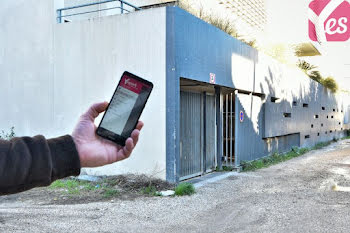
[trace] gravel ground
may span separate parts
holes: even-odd
[[[111,200],[107,202],[96,202],[83,204],[59,205],[49,205],[41,204],[28,200],[23,201],[7,199],[0,202],[0,232],[153,232],[298,232],[349,232],[350,221],[350,192],[331,190],[335,186],[339,190],[347,190],[350,185],[350,139],[333,144],[321,150],[313,151],[302,156],[274,166],[254,172],[245,173],[245,176],[233,176],[218,182],[207,185],[197,190],[196,195],[183,197],[142,197],[132,200]]]

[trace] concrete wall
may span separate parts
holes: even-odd
[[[165,179],[165,97],[166,93],[165,84],[165,9],[151,9],[130,14],[110,16],[86,21],[80,21],[64,24],[56,24],[55,17],[55,9],[61,6],[62,1],[6,1],[0,2],[0,22],[6,22],[0,24],[0,71],[1,77],[0,96],[3,110],[0,115],[0,130],[9,131],[10,127],[15,126],[15,132],[18,136],[42,134],[48,138],[71,133],[79,117],[92,103],[105,100],[109,101],[123,71],[127,70],[153,82],[154,88],[141,119],[146,123],[142,131],[139,143],[131,158],[122,162],[96,169],[88,169],[84,171],[93,174],[111,175],[130,172],[137,173],[144,173]]]
[[[54,91],[53,75],[54,65],[53,46],[54,34],[53,26],[54,20],[53,1],[41,0],[21,0],[17,1],[5,0],[0,2],[0,75],[1,79],[0,92],[1,105],[2,109],[0,115],[0,130],[9,131],[10,127],[14,126],[16,135],[27,135],[44,134],[50,136],[55,134],[52,128],[52,124],[54,120],[53,107],[53,95]]]
[[[100,168],[84,170],[90,174],[99,175],[110,175],[129,172],[136,173],[145,173],[165,179],[165,112],[165,99],[166,94],[165,83],[165,8],[158,8],[128,14],[111,16],[85,21],[79,21],[66,24],[56,24],[55,29],[55,45],[56,63],[55,67],[54,114],[58,118],[55,122],[57,127],[55,133],[60,134],[71,131],[79,115],[93,102],[103,100],[109,101],[123,71],[127,70],[153,82],[154,88],[141,118],[145,123],[139,143],[131,158],[122,162]]]

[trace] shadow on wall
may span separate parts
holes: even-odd
[[[300,74],[300,78],[295,78],[279,70],[275,71],[273,66],[269,65],[265,67],[266,71],[259,84],[259,88],[254,87],[254,91],[258,89],[260,93],[264,94],[264,98],[257,95],[239,94],[236,103],[236,116],[238,120],[239,112],[242,111],[246,117],[243,122],[237,121],[236,124],[237,129],[235,137],[237,141],[236,156],[236,165],[239,165],[240,161],[248,161],[257,159],[276,152],[288,152],[293,146],[304,147],[310,147],[320,142],[327,141],[345,136],[344,130],[348,128],[344,123],[344,114],[347,107],[342,103],[338,103],[337,98],[329,91],[320,84]],[[258,74],[254,72],[254,82]],[[256,58],[254,68],[258,62]]]

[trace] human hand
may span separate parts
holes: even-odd
[[[97,128],[94,123],[95,118],[101,113],[105,111],[108,105],[108,102],[102,102],[100,103],[96,103],[91,106],[86,113],[81,116],[72,134],[73,139],[75,143],[80,159],[81,167],[96,167],[105,165],[109,164],[128,158],[136,145],[138,141],[140,131],[143,126],[143,122],[139,121],[136,127],[133,131],[131,135],[126,141],[124,147],[118,145],[108,140],[102,138],[95,134],[96,128]]]

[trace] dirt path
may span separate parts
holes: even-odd
[[[247,173],[248,176],[234,176],[213,184],[200,188],[195,195],[187,197],[142,197],[131,200],[113,200],[106,202],[97,202],[84,204],[56,205],[41,204],[28,200],[11,200],[11,196],[0,201],[0,232],[73,232],[77,231],[90,232],[236,232],[350,232],[350,192],[333,191],[331,187],[337,184],[337,189],[346,191],[350,184],[350,140],[345,140],[331,145],[321,150],[313,151],[302,156],[274,166],[254,172]]]

